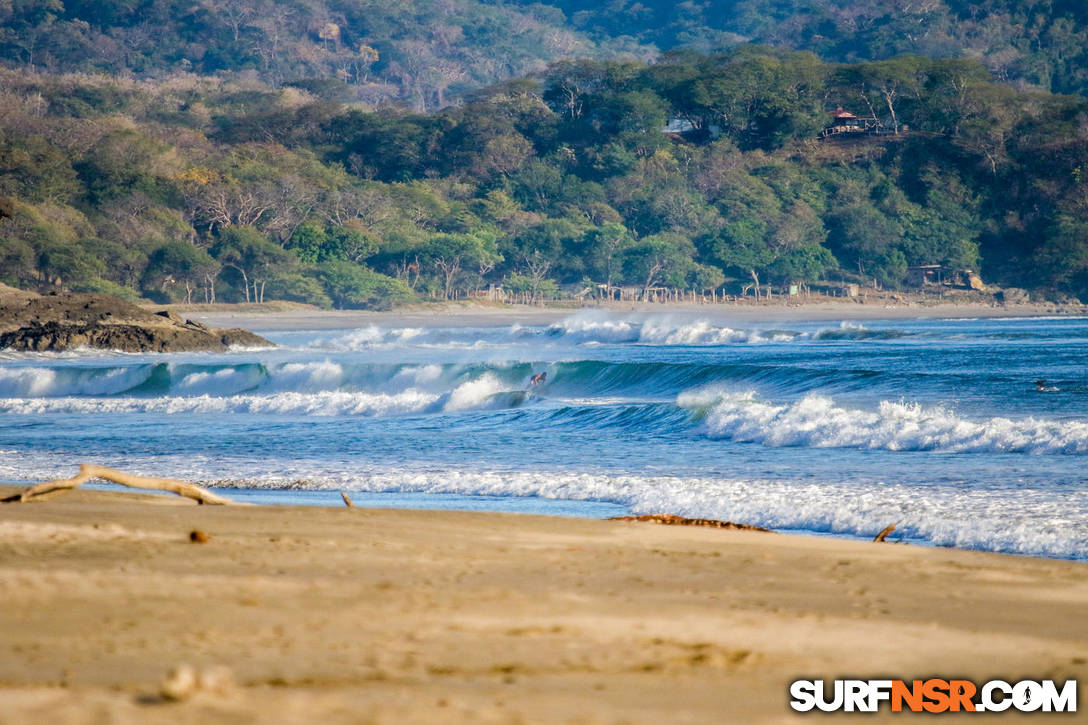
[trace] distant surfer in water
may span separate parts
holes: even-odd
[[[1053,392],[1058,390],[1058,388],[1047,385],[1047,381],[1044,379],[1037,379],[1034,383],[1038,392]]]
[[[546,382],[546,372],[542,372],[537,374],[536,374],[531,377],[529,383],[531,387],[535,387],[540,385]]]

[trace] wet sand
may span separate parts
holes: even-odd
[[[0,506],[0,723],[428,722],[633,723],[783,722],[795,719],[788,710],[788,683],[797,678],[955,676],[971,679],[1088,678],[1088,566],[1082,563],[933,548],[623,522],[458,512],[295,507],[203,507],[175,498],[79,490],[42,503]],[[163,702],[159,682],[181,663],[210,674],[207,688],[180,702]],[[207,544],[190,543],[193,528],[208,533]]]

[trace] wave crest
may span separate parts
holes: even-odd
[[[704,318],[692,321],[679,320],[666,316],[616,319],[598,312],[587,312],[574,315],[549,327],[548,335],[578,344],[634,344],[664,346],[714,346],[750,343],[785,342],[795,339],[800,333],[778,330],[737,329],[715,325]]]
[[[183,378],[181,387],[191,394],[154,397],[20,397],[0,398],[0,413],[29,415],[52,414],[127,414],[142,413],[165,414],[271,414],[301,416],[382,416],[418,413],[457,412],[518,407],[531,397],[524,391],[512,389],[492,373],[462,381],[446,391],[430,391],[412,387],[391,392],[368,392],[345,390],[311,390],[290,389],[262,394],[216,394],[200,391],[208,388],[219,390],[246,382],[243,372],[232,367],[213,372],[194,373]],[[296,376],[313,386],[330,385],[343,373],[336,364],[304,364],[287,371],[287,379]]]
[[[894,451],[922,451],[935,450],[960,453],[1088,454],[1088,423],[1079,421],[1058,421],[1030,418],[1019,420],[996,417],[979,422],[962,419],[945,408],[929,408],[913,403],[882,401],[876,413],[843,408],[826,396],[810,395],[792,403],[780,404],[759,400],[753,392],[737,393],[703,390],[683,394],[677,399],[680,406],[703,413],[707,433],[710,437],[775,446],[796,446],[882,449]]]
[[[686,516],[734,520],[782,530],[802,530],[870,538],[890,521],[900,522],[896,534],[933,544],[1035,555],[1088,558],[1088,519],[1081,515],[1083,507],[1058,490],[1020,490],[1015,501],[995,507],[993,490],[981,483],[929,484],[923,487],[866,480],[807,482],[691,476],[665,476],[562,470],[523,471],[439,466],[426,469],[411,467],[397,469],[306,458],[236,460],[221,461],[207,456],[156,455],[151,457],[129,456],[106,463],[214,485],[228,485],[252,488],[533,497],[621,504],[635,514],[668,512]],[[1,451],[0,480],[37,481],[58,477],[61,472],[32,453]]]

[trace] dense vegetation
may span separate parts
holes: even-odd
[[[177,73],[215,74],[224,72],[256,77],[275,88],[290,82],[324,95],[377,105],[395,102],[419,111],[441,107],[464,92],[543,69],[548,62],[574,57],[648,61],[659,51],[682,48],[717,53],[747,41],[815,53],[826,61],[845,62],[888,59],[902,54],[980,59],[1000,80],[1035,86],[1058,93],[1088,93],[1088,4],[1081,0],[690,0],[442,0],[93,0],[0,0],[0,62],[10,67],[49,72],[98,72],[160,78]]]
[[[445,105],[449,96],[543,68],[548,61],[571,56],[590,57],[598,53],[598,45],[566,26],[562,13],[553,9],[488,3],[476,0],[217,0],[0,0],[0,60],[10,67],[49,72],[89,72],[156,77],[190,72],[202,75],[229,72],[257,78],[274,87],[290,82],[323,94],[375,104],[397,101],[419,111]]]
[[[656,63],[563,61],[536,77],[494,86],[441,113],[364,112],[292,87],[272,89],[254,80],[182,78],[147,81],[5,72],[0,94],[0,216],[0,279],[12,285],[50,285],[180,300],[285,298],[339,306],[386,305],[420,296],[443,297],[497,283],[538,296],[605,286],[750,289],[763,285],[849,279],[894,288],[905,283],[908,265],[931,264],[980,269],[990,281],[1088,297],[1088,101],[1000,85],[977,62],[906,57],[875,63],[828,65],[812,55],[745,47],[721,55],[673,54]],[[891,134],[837,141],[818,138],[836,105],[880,116]],[[670,120],[683,134],[663,133]]]
[[[748,41],[813,52],[826,60],[843,62],[887,59],[904,53],[936,57],[972,57],[980,59],[1001,80],[1035,85],[1059,93],[1088,93],[1088,4],[1081,0],[843,0],[619,0],[603,3],[596,0],[553,0],[549,4],[563,9],[576,28],[601,41],[630,36],[632,41],[665,49],[683,47],[710,52]],[[537,0],[519,0],[525,6],[533,6]]]

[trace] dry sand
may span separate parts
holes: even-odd
[[[275,306],[259,309],[243,305],[195,305],[170,307],[180,313],[214,327],[240,327],[257,330],[316,329],[350,328],[370,325],[391,326],[491,326],[516,324],[547,325],[580,312],[596,311],[603,315],[620,318],[670,317],[682,320],[701,319],[723,325],[760,323],[783,324],[791,322],[849,320],[854,321],[959,318],[1032,317],[1049,315],[1088,316],[1088,307],[1079,305],[1028,304],[1005,306],[977,303],[943,304],[893,303],[871,300],[866,303],[843,301],[814,302],[802,304],[780,302],[711,304],[702,305],[630,303],[580,307],[501,306],[465,304],[437,305],[422,309],[405,308],[387,312],[348,310],[332,311],[298,307],[287,309]]]
[[[787,684],[796,678],[961,676],[973,679],[1088,678],[1088,567],[1082,563],[910,546],[630,523],[477,513],[289,507],[203,507],[171,498],[79,490],[43,503],[0,506],[0,723],[443,722],[721,723],[789,721]],[[179,703],[159,699],[159,681],[182,662],[204,671],[225,665],[236,684],[218,673],[214,687]],[[188,542],[193,528],[211,535],[204,545]]]

